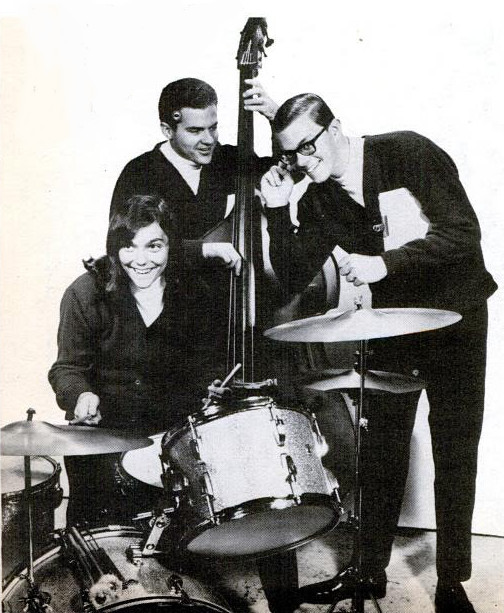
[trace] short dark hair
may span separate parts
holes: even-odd
[[[322,98],[316,94],[310,93],[303,93],[290,98],[282,104],[278,110],[272,123],[272,128],[275,133],[279,133],[289,126],[295,119],[304,114],[308,114],[313,121],[322,127],[328,127],[331,122],[334,118],[334,114]]]
[[[127,279],[119,260],[119,249],[129,245],[137,232],[142,228],[157,222],[168,238],[170,253],[170,269],[172,269],[180,252],[180,241],[175,224],[171,219],[167,203],[158,195],[134,195],[129,198],[121,211],[115,213],[110,219],[106,243],[106,250],[109,263],[108,270],[108,277],[105,288],[106,292],[115,292]]]
[[[190,108],[203,109],[213,105],[217,105],[218,101],[216,92],[210,85],[203,81],[195,78],[184,78],[167,84],[160,95],[158,107],[160,122],[166,123],[174,129],[181,119],[180,114],[180,110],[186,107]]]

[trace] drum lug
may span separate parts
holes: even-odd
[[[275,414],[273,406],[270,406],[270,413],[271,419],[274,427],[273,434],[275,441],[278,446],[283,447],[286,441],[286,437],[285,424],[283,419],[279,415]]]
[[[202,497],[205,498],[209,512],[210,520],[214,525],[218,524],[213,503],[214,498],[212,482],[209,474],[203,462],[204,470],[200,477],[200,485]]]
[[[292,494],[298,504],[301,502],[300,493],[295,485],[297,486],[297,468],[295,463],[293,459],[290,455],[283,453],[281,456],[282,462],[287,469],[287,475],[286,480],[289,485],[291,489]]]
[[[315,450],[319,458],[321,458],[326,455],[329,449],[327,442],[325,438],[322,434],[320,429],[316,415],[312,411],[311,416],[312,429],[315,439]],[[312,450],[308,450],[309,454]]]
[[[188,420],[191,432],[192,438],[190,442],[190,448],[194,459],[198,461],[201,460],[200,447],[198,440],[201,440],[201,438],[198,434],[195,424],[195,418],[189,415]]]
[[[337,506],[340,516],[344,514],[345,510],[339,493],[339,484],[336,480],[336,484],[331,493],[331,496],[335,502]]]
[[[316,437],[319,442],[323,439],[318,422],[316,415],[312,412],[311,414],[312,428]]]

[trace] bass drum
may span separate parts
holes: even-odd
[[[106,613],[151,613],[158,610],[179,612],[185,610],[192,613],[231,613],[226,603],[207,587],[195,579],[172,571],[162,558],[142,558],[137,565],[129,560],[128,550],[139,546],[142,540],[142,533],[132,528],[107,528],[94,530],[83,535],[85,542],[95,554],[99,554],[100,565],[108,568],[107,573],[90,581],[88,573],[79,571],[80,565],[71,570],[67,550],[57,547],[49,551],[34,562],[34,580],[49,604],[54,613],[80,613],[96,610]],[[28,585],[25,578],[18,577],[6,585],[3,591],[3,611],[11,613],[23,613],[26,609],[25,601]],[[119,580],[115,586],[111,577]],[[82,598],[89,592],[90,598]]]
[[[23,558],[27,550],[27,521],[24,497],[24,461],[22,457],[3,456],[1,464],[2,540],[2,576],[4,580],[9,578],[18,566],[22,566],[27,563]],[[36,456],[31,458],[31,493],[35,523],[33,542],[35,555],[39,555],[52,541],[52,536],[55,526],[54,511],[61,503],[63,494],[60,484],[61,467],[56,461],[49,457],[43,456]]]

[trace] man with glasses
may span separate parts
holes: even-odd
[[[455,310],[464,316],[460,322],[443,330],[374,341],[368,368],[418,375],[426,381],[430,410],[429,419],[435,468],[435,495],[437,530],[437,587],[435,597],[436,613],[475,613],[461,584],[471,575],[471,522],[474,503],[478,444],[481,430],[484,402],[487,319],[486,299],[496,290],[496,284],[486,270],[480,246],[480,228],[451,158],[430,140],[411,131],[349,139],[325,102],[315,94],[301,94],[286,101],[279,109],[272,124],[275,142],[281,150],[281,161],[264,175],[261,183],[271,239],[270,252],[271,262],[288,298],[304,290],[337,245],[349,254],[339,260],[339,273],[355,286],[369,284],[374,307],[419,307]],[[419,393],[369,397],[368,428],[363,445],[362,573],[365,596],[384,597],[386,592],[388,566],[408,470],[409,446]],[[427,231],[388,251],[384,245],[400,228],[382,220],[380,205],[392,190],[401,190],[416,201],[428,223]],[[325,603],[352,597],[356,586],[353,562],[329,581],[300,588],[300,602]],[[298,204],[298,228],[291,225],[288,202],[293,188],[292,172],[300,171],[313,180]],[[403,209],[406,200],[395,205]]]

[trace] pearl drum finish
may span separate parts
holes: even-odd
[[[192,553],[214,556],[257,556],[296,547],[328,531],[338,523],[339,511],[321,462],[319,450],[321,437],[314,417],[301,409],[292,409],[279,406],[269,397],[253,397],[233,403],[233,409],[215,404],[188,418],[186,423],[167,432],[162,442],[163,459],[169,467],[168,471],[177,474],[177,480],[188,484],[182,496],[181,512],[187,515],[182,543]]]

